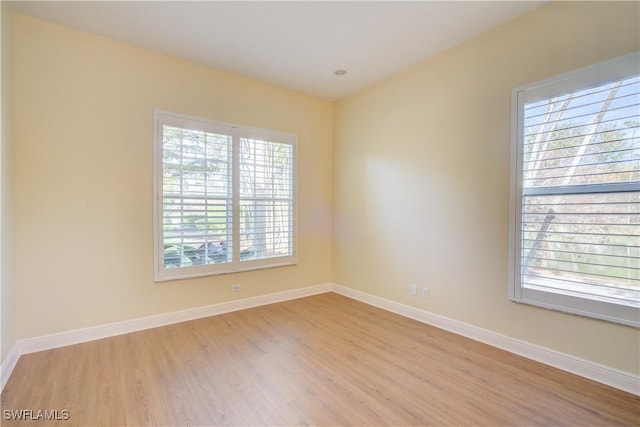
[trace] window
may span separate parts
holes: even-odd
[[[509,297],[515,301],[640,327],[640,54],[629,55],[546,80],[514,89],[512,93],[512,140]]]
[[[162,112],[154,112],[154,192],[155,280],[160,281],[295,264],[295,136],[267,130],[252,129]]]

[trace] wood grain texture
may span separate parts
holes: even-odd
[[[6,410],[69,410],[70,419],[62,421],[3,421],[1,425],[116,426],[200,425],[374,425],[495,426],[530,425],[640,426],[640,398],[571,374],[332,293],[304,298],[22,356],[2,394],[3,419]]]

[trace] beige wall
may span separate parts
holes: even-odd
[[[0,148],[0,298],[1,302],[0,307],[1,338],[0,343],[0,360],[4,361],[6,356],[16,341],[15,283],[14,272],[14,234],[13,197],[14,193],[13,170],[13,126],[12,47],[12,29],[13,16],[6,2],[0,2],[1,34],[1,61],[0,109],[1,113],[0,124],[1,143]]]
[[[331,281],[331,185],[332,107],[330,103],[64,27],[15,14],[15,138],[17,335],[20,339],[314,285]],[[156,284],[153,280],[152,203],[152,112],[154,108],[226,122],[298,134],[299,175],[298,180],[298,266]],[[241,292],[231,292],[231,283],[243,286]]]
[[[333,272],[334,282],[526,341],[636,374],[640,373],[640,335],[637,329],[512,303],[507,298],[508,215],[511,88],[640,49],[639,3],[600,2],[586,3],[562,2],[549,4],[521,18],[397,74],[334,104],[334,235]],[[428,301],[408,295],[411,282],[431,289]]]

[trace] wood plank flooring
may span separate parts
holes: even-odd
[[[89,426],[234,425],[333,425],[534,426],[640,426],[640,397],[629,394],[332,293],[305,298],[22,356],[2,394],[3,426],[22,425]],[[49,421],[38,420],[6,421],[6,410],[24,410],[68,410],[69,420]]]

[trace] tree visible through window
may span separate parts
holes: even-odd
[[[514,191],[512,195],[513,223],[512,235],[513,261],[510,295],[516,300],[635,325],[639,325],[640,289],[640,80],[637,54],[619,60],[514,90],[515,126]]]
[[[156,218],[156,281],[290,264],[294,262],[294,136],[275,132],[243,128],[163,113],[156,113],[156,191],[157,195]]]

